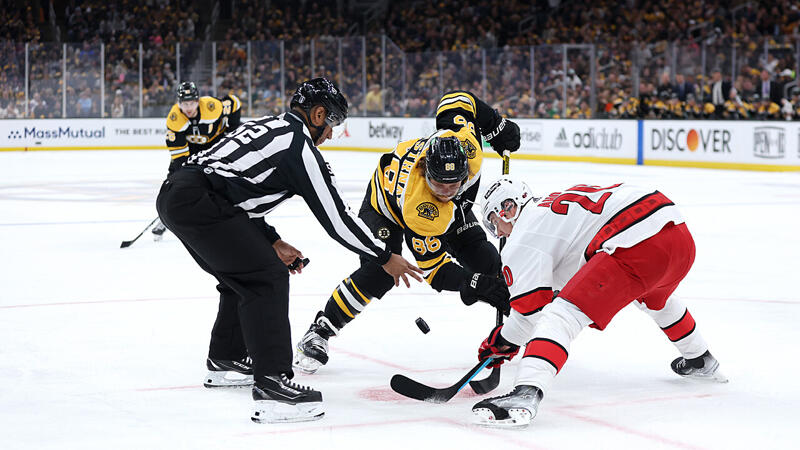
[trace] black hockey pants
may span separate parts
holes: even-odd
[[[208,357],[220,359],[237,359],[243,357],[245,350],[252,357],[255,377],[285,373],[291,378],[293,374],[291,366],[292,350],[288,313],[289,291],[289,274],[286,266],[278,257],[266,235],[263,219],[250,219],[244,211],[235,207],[219,193],[224,187],[214,185],[221,181],[209,178],[198,168],[182,167],[171,174],[163,184],[156,203],[158,213],[165,225],[178,237],[201,268],[215,277],[219,283],[217,288],[220,294],[219,310],[212,332]]]

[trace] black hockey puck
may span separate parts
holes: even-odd
[[[415,320],[416,324],[421,331],[425,334],[427,334],[430,330],[430,328],[426,322],[420,317]]]

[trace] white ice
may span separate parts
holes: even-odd
[[[672,373],[668,363],[679,354],[655,324],[635,307],[624,308],[606,331],[585,330],[573,345],[568,362],[547,395],[532,426],[522,431],[491,430],[470,425],[472,405],[481,398],[465,390],[446,404],[436,405],[403,398],[389,390],[389,379],[397,372],[438,387],[452,384],[476,362],[476,348],[495,323],[493,311],[482,304],[466,308],[454,293],[438,294],[424,284],[398,288],[370,306],[332,342],[331,362],[315,375],[296,378],[323,391],[327,414],[321,421],[296,424],[262,425],[250,422],[250,390],[208,390],[201,386],[209,335],[217,307],[215,282],[195,264],[172,233],[156,244],[149,232],[128,249],[119,249],[120,241],[133,238],[155,215],[154,200],[168,163],[166,152],[99,151],[95,152],[0,152],[0,449],[347,448],[458,448],[462,449],[683,448],[702,449],[795,448],[800,404],[798,373],[800,298],[798,291],[800,243],[800,175],[795,174],[512,160],[511,172],[528,180],[534,190],[547,193],[577,183],[600,184],[625,181],[657,187],[679,205],[697,242],[697,262],[677,293],[685,300],[731,383],[703,383],[680,378]],[[305,252],[312,262],[303,274],[291,278],[291,315],[293,343],[302,335],[337,283],[358,266],[356,257],[327,237],[300,199],[292,199],[268,217],[285,239]],[[347,201],[356,209],[379,156],[375,153],[327,152]],[[502,383],[493,395],[508,393],[514,383],[517,360],[503,366]],[[501,171],[498,158],[484,163],[484,186]],[[433,330],[424,336],[413,322],[422,316]]]

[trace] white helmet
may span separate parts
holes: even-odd
[[[502,220],[508,223],[514,223],[518,217],[521,210],[528,202],[535,199],[526,183],[505,177],[503,177],[494,182],[487,190],[484,196],[482,204],[482,220],[485,227],[496,237],[498,237],[496,228],[489,218],[493,212]],[[512,207],[517,206],[512,217]]]

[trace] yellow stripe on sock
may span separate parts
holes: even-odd
[[[354,316],[349,310],[346,306],[343,300],[339,294],[337,288],[337,290],[333,292],[332,296],[337,304],[344,313],[349,316],[349,317],[354,319]]]
[[[356,292],[365,302],[365,303],[369,304],[371,300],[368,298],[362,293],[360,291],[350,278],[349,278],[345,281],[350,284]]]

